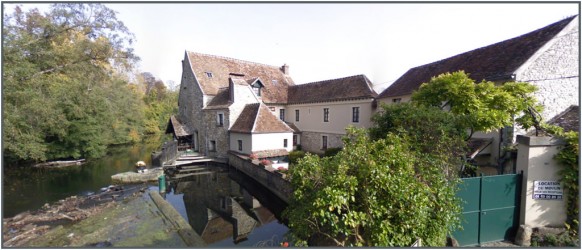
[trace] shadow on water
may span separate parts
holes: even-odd
[[[151,161],[151,154],[160,144],[160,138],[147,138],[143,143],[132,145],[126,145],[110,147],[107,155],[101,158],[88,160],[84,165],[50,169],[34,168],[28,165],[15,168],[3,168],[2,207],[2,214],[3,218],[11,217],[23,211],[40,209],[45,203],[51,203],[75,195],[86,195],[98,192],[100,188],[111,185],[111,176],[118,173],[129,171],[133,171],[135,162],[142,160],[149,165]]]
[[[200,166],[199,173],[180,180],[170,181],[166,198],[182,215],[202,238],[209,247],[261,247],[278,246],[280,242],[285,241],[285,235],[288,229],[281,221],[281,212],[287,207],[286,203],[268,191],[251,178],[227,166],[221,165],[209,165],[207,166]]]

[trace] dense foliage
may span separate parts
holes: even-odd
[[[391,105],[383,104],[378,112],[372,118],[372,127],[369,129],[371,138],[375,140],[384,138],[389,133],[395,134],[409,138],[413,143],[411,144],[412,150],[440,158],[454,168],[446,169],[442,169],[450,176],[457,176],[464,166],[463,156],[465,155],[467,144],[463,139],[465,135],[465,131],[462,122],[459,117],[454,114],[435,107],[428,107],[416,105],[412,103],[401,103]]]
[[[36,8],[25,12],[19,6],[3,17],[3,65],[2,86],[3,136],[2,141],[4,158],[10,161],[43,161],[51,159],[97,157],[104,155],[108,145],[138,142],[144,132],[143,125],[149,109],[157,110],[145,104],[143,98],[144,93],[137,84],[129,84],[129,76],[134,70],[134,65],[139,59],[132,51],[133,34],[116,17],[115,12],[100,4],[61,3],[52,5],[49,11],[42,14]]]
[[[438,107],[449,111],[457,116],[465,128],[470,131],[469,137],[476,131],[483,131],[487,132],[507,126],[512,126],[516,121],[524,130],[533,127],[538,128],[539,112],[542,108],[536,101],[532,94],[537,88],[529,83],[517,82],[507,82],[499,85],[489,81],[477,83],[461,70],[453,73],[445,73],[432,78],[428,83],[423,83],[418,91],[414,92],[412,96],[412,102],[420,105]]]
[[[178,101],[178,92],[168,90],[166,86],[162,81],[157,79],[149,72],[144,72],[138,77],[138,81],[143,88],[144,95],[143,99],[147,108],[145,110],[144,133],[147,134],[155,134],[164,133],[170,116],[177,113],[178,109],[177,103]]]
[[[297,245],[375,246],[410,246],[417,238],[421,238],[426,246],[444,246],[447,234],[457,226],[460,209],[455,193],[457,183],[455,178],[448,179],[441,169],[447,162],[440,158],[412,150],[414,142],[406,136],[389,133],[383,138],[374,141],[370,139],[365,130],[349,127],[344,142],[345,148],[332,157],[320,157],[308,154],[289,170],[294,193],[288,208],[284,213],[289,220],[289,226]]]

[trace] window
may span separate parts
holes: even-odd
[[[326,150],[328,145],[327,146],[327,141],[328,137],[326,136],[322,136],[322,149]]]
[[[300,114],[299,110],[295,110],[295,121],[298,122],[299,122],[299,114]]]
[[[222,113],[218,113],[217,116],[217,126],[222,127],[224,124],[224,114]]]
[[[288,144],[288,140],[286,139],[285,138],[283,142],[284,146],[283,144],[284,148],[287,148]]]
[[[393,103],[400,103],[401,102],[401,98],[394,98],[393,101]]]
[[[280,120],[285,121],[285,109],[280,109]]]
[[[208,78],[212,78],[213,76],[212,72],[205,72]]]
[[[323,119],[324,117],[324,122],[329,122],[329,108],[324,108],[323,111],[324,115]]]
[[[352,122],[357,123],[359,122],[359,107],[353,107],[352,110]]]
[[[298,135],[293,135],[293,146],[296,146],[298,141]]]
[[[276,108],[274,107],[269,107],[270,111],[275,112]]]
[[[238,144],[238,150],[241,151],[242,151],[242,140],[237,140]]]
[[[255,81],[257,82],[254,82],[251,86],[255,94],[259,97],[261,96],[261,88],[264,87],[262,83],[259,81]]]
[[[216,142],[215,140],[211,140],[210,142],[209,149],[210,152],[216,152]]]

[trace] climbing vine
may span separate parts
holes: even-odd
[[[564,132],[561,127],[550,125],[544,125],[544,130],[549,133],[557,137],[564,139],[566,143],[556,155],[555,159],[565,167],[559,172],[562,178],[561,181],[568,192],[566,197],[567,201],[567,217],[566,226],[572,235],[573,236],[577,236],[579,223],[578,219],[580,215],[580,210],[578,206],[579,202],[580,189],[579,184],[579,133],[574,131]]]

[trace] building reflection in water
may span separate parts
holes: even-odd
[[[201,166],[199,171],[185,178],[169,183],[174,194],[182,194],[188,222],[210,247],[214,243],[225,241],[230,238],[232,243],[236,245],[248,239],[253,230],[272,223],[279,224],[280,214],[286,204],[263,188],[252,179],[232,169],[214,166],[205,167]],[[266,234],[258,237],[267,240],[274,236]],[[278,235],[282,239],[284,235]]]

